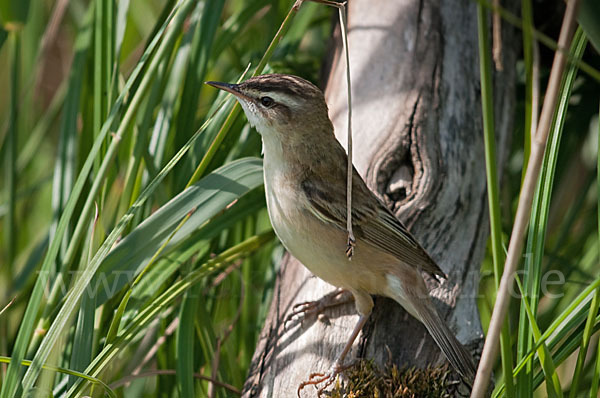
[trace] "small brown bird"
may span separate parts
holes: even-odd
[[[352,206],[352,222],[356,243],[355,252],[350,262],[345,252],[347,243],[346,218],[346,180],[347,154],[336,139],[323,93],[313,84],[294,75],[270,74],[251,78],[239,84],[212,82],[206,84],[232,93],[240,103],[250,123],[262,136],[264,156],[264,181],[269,216],[274,230],[286,249],[316,275],[331,284],[352,292],[360,318],[348,342],[328,373],[302,384],[324,384],[320,392],[333,382],[342,368],[343,360],[371,312],[373,305],[372,295],[380,295],[392,298],[423,323],[451,364],[469,383],[473,380],[475,369],[472,358],[437,313],[430,299],[420,271],[424,271],[435,278],[446,278],[442,271],[404,226],[368,188],[357,172],[353,169]]]

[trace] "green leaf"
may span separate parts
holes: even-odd
[[[194,340],[195,336],[194,329],[195,320],[197,312],[199,297],[201,293],[202,286],[196,285],[186,292],[184,296],[180,311],[179,320],[179,326],[176,333],[177,367],[177,388],[181,397],[195,397],[193,375],[195,370],[194,365]]]
[[[54,169],[52,199],[53,220],[50,230],[50,242],[54,241],[57,237],[55,234],[58,228],[58,224],[73,189],[74,181],[77,171],[75,161],[79,138],[77,125],[79,113],[79,107],[86,61],[92,40],[93,8],[89,7],[75,42],[75,52],[70,73],[68,77],[67,90],[61,117],[57,154]],[[64,241],[69,241],[67,236]]]
[[[146,306],[138,311],[135,317],[119,334],[116,340],[111,344],[103,349],[84,373],[94,376],[99,374],[112,363],[120,348],[129,343],[138,335],[142,328],[146,326],[169,305],[202,279],[216,272],[220,271],[233,262],[262,247],[274,238],[274,234],[271,230],[259,235],[254,236],[237,245],[226,250],[214,258],[209,260],[198,269],[186,275],[180,280],[170,285],[168,289]],[[80,379],[67,394],[67,398],[76,397],[84,385]]]
[[[26,23],[29,11],[30,0],[0,0],[0,21],[6,30],[14,30],[21,29],[24,24]]]
[[[590,389],[590,398],[596,398],[598,394],[598,390],[600,381],[600,344],[597,344],[597,349],[592,379],[592,385]],[[600,151],[597,151],[596,175],[597,210],[597,226],[598,240],[600,243]],[[597,124],[597,138],[600,143],[600,123]],[[594,297],[599,302],[600,294],[600,289],[597,289]],[[593,310],[593,303],[590,307],[590,314]],[[586,331],[588,330],[588,326],[586,324]],[[600,115],[600,110],[597,114]]]
[[[111,398],[116,398],[117,396],[108,385],[101,380],[97,378],[91,377],[83,373],[79,372],[73,370],[60,367],[55,367],[47,365],[43,365],[44,369],[62,373],[85,380],[93,384],[101,385],[107,393]],[[0,363],[10,363],[11,358],[3,356],[0,356]],[[22,366],[31,366],[31,361],[27,360],[24,360],[21,362]]]
[[[552,356],[545,343],[541,342],[536,350],[546,378],[546,386],[548,397],[555,398],[562,397],[562,390],[560,382],[556,373],[556,367],[552,359]],[[537,343],[541,337],[541,333],[535,319],[535,317],[526,299],[522,301],[522,302],[525,309],[534,339],[534,343]],[[524,297],[524,290],[519,277],[515,278],[515,279],[521,293]]]
[[[600,2],[596,0],[583,0],[580,2],[579,9],[578,20],[585,33],[597,51],[600,52]]]
[[[514,369],[513,373],[513,377],[517,377],[530,359],[534,356],[541,345],[546,343],[549,349],[552,350],[567,337],[572,334],[575,329],[585,321],[588,315],[591,302],[596,291],[600,286],[600,278],[597,278],[582,291],[579,295],[569,302],[569,305],[556,317],[552,323],[537,340],[536,344],[518,364]],[[493,397],[495,398],[503,396],[505,386],[502,383],[494,392]],[[560,363],[558,354],[555,354],[556,362]]]
[[[531,319],[528,323],[528,307],[532,314],[537,313],[541,280],[548,221],[555,177],[555,173],[562,134],[575,78],[577,74],[577,62],[570,64],[563,81],[560,92],[560,98],[548,139],[548,143],[541,168],[539,180],[535,192],[525,252],[529,254],[525,260],[523,276],[525,288],[521,301],[522,305],[520,315],[518,345],[518,360],[522,359],[525,353],[530,351],[534,341],[534,333],[530,329]],[[580,60],[586,45],[586,40],[580,28],[574,38],[570,53],[574,60]],[[519,378],[519,384],[520,396],[531,390],[531,385],[533,374],[533,362],[528,362],[526,372],[522,372]]]
[[[223,0],[213,0],[208,2],[198,3],[198,7],[201,7],[201,17],[199,21],[196,25],[191,47],[190,59],[181,97],[181,106],[179,110],[178,121],[177,125],[179,129],[188,129],[188,126],[195,124],[197,106],[199,98],[198,94],[204,86],[204,82],[211,50],[214,40],[216,30],[219,24],[225,1]],[[187,135],[183,132],[177,135],[183,138]]]
[[[0,29],[0,49],[1,49],[8,36],[8,32],[4,29],[1,26]]]
[[[21,41],[19,32],[12,32],[10,41],[11,45],[11,74],[9,120],[7,139],[3,153],[4,158],[2,161],[4,169],[4,185],[6,190],[7,202],[7,213],[3,221],[5,234],[5,250],[6,262],[3,268],[4,277],[8,280],[12,280],[15,269],[14,261],[16,254],[16,187],[18,178],[16,165],[18,132],[19,128],[19,86],[21,66]],[[1,391],[12,389],[14,395],[14,389],[16,389],[17,375],[17,367],[23,358],[22,355],[12,359]]]
[[[26,308],[13,349],[11,359],[0,394],[1,398],[13,398],[16,393],[20,364],[24,357],[32,334],[36,327],[36,319],[51,267],[55,261],[64,236],[80,196],[87,181],[88,174],[91,170],[94,159],[120,110],[123,103],[154,50],[158,46],[161,36],[157,35],[145,51],[116,102],[107,120],[103,126],[102,132],[94,144],[85,163],[82,168],[68,200],[56,230],[56,238],[51,242]],[[42,361],[34,361],[28,371],[29,375],[38,375]],[[25,387],[31,387],[35,377],[30,376],[29,383],[25,383]],[[169,20],[162,25],[161,32],[168,26]],[[90,209],[93,202],[93,194],[92,199],[88,204]],[[65,325],[57,325],[56,328],[61,328]],[[192,3],[188,2],[188,6]]]
[[[246,194],[223,212],[215,216],[208,222],[185,238],[179,243],[171,239],[162,259],[146,273],[144,280],[133,288],[132,300],[147,301],[149,297],[154,297],[160,286],[164,284],[180,266],[194,256],[201,258],[208,252],[210,241],[216,237],[223,231],[231,227],[240,221],[254,214],[265,207],[264,189],[256,189]],[[136,261],[144,261],[144,254],[140,256]],[[131,269],[135,269],[139,266],[132,266]]]
[[[491,56],[490,41],[488,34],[487,14],[483,5],[477,3],[478,38],[479,48],[482,111],[486,169],[487,189],[488,204],[490,216],[492,257],[493,261],[496,290],[500,284],[505,258],[502,241],[502,233],[498,177],[495,149],[494,116],[494,106],[493,101]],[[506,385],[507,397],[512,398],[515,394],[512,377],[512,368],[513,364],[509,322],[504,322],[501,330],[500,341],[501,359],[503,379]]]
[[[577,361],[570,389],[569,398],[576,398],[579,392],[579,385],[588,349],[593,332],[600,302],[600,289],[597,289],[591,302],[587,320],[585,326],[582,337],[581,346],[578,353]]]
[[[100,267],[94,285],[99,287],[97,294],[97,305],[101,305],[130,281],[132,276],[139,273],[158,248],[164,243],[184,217],[191,212],[191,217],[170,240],[165,251],[178,245],[219,212],[234,201],[262,184],[262,160],[254,158],[246,158],[228,164],[215,171],[198,183],[185,190],[164,205],[143,222],[113,248]]]
[[[201,224],[236,198],[250,189],[244,184],[247,180],[256,181],[261,162],[256,159],[243,159],[225,166],[209,175],[200,182],[181,193],[170,202],[171,206],[157,211],[152,219],[139,225],[136,234],[130,234],[124,247],[131,248],[131,245],[144,245],[146,239],[166,239],[185,215],[197,206],[192,217],[203,218]],[[63,331],[69,324],[71,316],[92,279],[97,273],[101,265],[119,236],[137,211],[168,172],[180,158],[182,154],[178,157],[174,158],[146,189],[109,235],[87,267],[77,280],[67,296],[64,304],[46,334],[35,356],[31,366],[26,373],[23,380],[24,394],[32,388],[41,367],[55,347]],[[103,273],[112,271],[110,263],[108,270],[103,267],[101,277],[107,276]],[[152,228],[148,228],[148,224],[152,224]],[[182,203],[188,206],[178,206]],[[198,202],[193,202],[193,197]]]

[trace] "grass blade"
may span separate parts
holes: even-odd
[[[102,386],[107,393],[111,398],[116,398],[117,396],[111,388],[101,380],[97,378],[91,377],[83,373],[79,372],[73,370],[60,367],[55,367],[47,365],[43,365],[44,369],[62,373],[75,377],[86,380],[88,382]],[[11,358],[3,356],[0,356],[0,363],[10,363]],[[22,366],[31,366],[31,361],[27,360],[24,360],[21,362]]]
[[[240,106],[236,102],[225,122],[217,135],[213,141],[188,182],[186,186],[189,186],[199,179],[209,170],[209,166],[218,149],[230,130],[240,112]],[[280,40],[290,28],[293,16],[298,10],[296,1],[284,19],[279,29],[270,43],[255,70],[252,76],[256,76],[262,73],[268,62],[271,58]]]
[[[157,36],[148,48],[130,77],[120,96],[116,101],[110,115],[104,125],[101,133],[90,152],[88,158],[81,170],[60,220],[56,234],[57,238],[52,241],[41,269],[22,321],[15,346],[13,350],[12,360],[7,373],[14,377],[18,372],[19,365],[24,356],[27,347],[34,327],[35,318],[42,298],[43,289],[46,284],[50,266],[55,261],[61,241],[74,210],[90,171],[94,160],[111,125],[120,109],[123,102],[146,63],[148,58],[158,44],[160,36]],[[40,366],[49,352],[47,351],[35,360],[28,370],[23,384],[27,389],[32,387],[34,381],[40,370]],[[14,390],[5,389],[5,383],[2,390],[2,398],[11,398],[14,394]],[[63,314],[63,322],[68,318],[67,314]],[[164,23],[162,29],[164,30],[168,23]],[[64,325],[57,326],[52,325],[61,329]],[[99,181],[95,186],[100,186]],[[53,336],[54,340],[59,336]],[[191,2],[187,2],[188,7]]]
[[[16,163],[18,128],[19,77],[20,65],[20,31],[12,31],[10,35],[11,53],[12,59],[11,80],[9,125],[6,144],[4,147],[4,155],[7,198],[7,206],[8,210],[4,221],[5,225],[4,234],[6,241],[6,262],[2,270],[5,278],[9,281],[13,279],[14,265],[14,261],[16,249],[16,184],[17,180],[16,171]],[[17,368],[18,363],[23,358],[18,358],[11,362],[13,369],[6,373],[0,394],[4,396],[12,396],[16,393],[18,375]],[[0,324],[1,330],[6,330],[3,324],[7,319],[1,319]]]
[[[600,344],[597,344],[596,362],[595,362],[592,380],[592,385],[590,389],[590,398],[596,398],[598,394],[598,390],[600,381]],[[598,238],[600,243],[600,150],[598,151],[596,168],[597,176],[597,213],[598,211],[597,218]],[[597,301],[599,300],[600,292],[600,288],[598,288],[595,293],[594,299]],[[598,142],[600,142],[600,120],[597,127],[598,131],[597,135],[598,139]],[[574,376],[574,383],[576,378],[576,373]],[[593,304],[589,307],[593,309]],[[600,117],[600,109],[598,114]],[[589,318],[588,319],[588,323],[590,323]],[[586,326],[586,330],[588,330],[587,325]],[[590,309],[590,314],[592,312]]]
[[[163,293],[140,311],[132,321],[121,332],[113,344],[104,348],[85,372],[90,375],[99,374],[107,366],[108,366],[118,353],[118,349],[131,340],[139,333],[140,329],[153,320],[162,310],[199,281],[209,275],[222,269],[234,261],[261,247],[274,238],[274,234],[272,230],[251,238],[225,251],[179,281],[175,282]],[[83,387],[80,379],[77,384],[68,392],[67,398],[76,397]]]
[[[545,343],[541,342],[538,346],[537,350],[538,356],[546,378],[546,385],[548,397],[553,398],[562,397],[562,389],[556,371],[556,367],[552,359],[551,353]],[[538,326],[535,320],[535,317],[527,300],[523,300],[523,305],[527,314],[528,319],[534,339],[534,343],[540,340],[541,334]],[[519,278],[515,278],[517,284],[522,295],[524,296],[524,290]],[[533,392],[530,389],[526,394]]]
[[[180,322],[176,336],[177,362],[177,388],[181,397],[192,397],[196,396],[194,389],[194,381],[193,377],[194,371],[194,327],[198,304],[198,296],[201,292],[198,286],[194,286],[185,293],[181,307],[179,316]]]
[[[573,379],[571,384],[569,398],[576,398],[579,392],[579,385],[584,364],[587,352],[593,332],[600,302],[600,289],[597,289],[591,302],[587,320],[585,326],[580,347],[578,353],[576,366],[574,372]]]
[[[570,63],[560,89],[560,98],[549,135],[548,142],[534,199],[526,248],[526,256],[524,268],[524,281],[525,289],[522,303],[528,300],[527,304],[533,314],[537,313],[542,275],[542,262],[544,257],[546,233],[550,208],[551,199],[560,144],[570,98],[577,71],[577,63]],[[529,328],[529,323],[523,321],[528,318],[527,306],[522,306],[520,315],[519,342],[519,350],[522,354],[530,351],[533,344],[534,337]],[[574,36],[570,57],[576,60],[580,59],[586,46],[586,40],[580,28]],[[524,394],[531,390],[532,372],[532,363],[528,363],[525,374],[522,372],[519,385],[520,394]]]
[[[483,124],[485,152],[488,201],[490,218],[491,236],[491,242],[494,270],[494,276],[497,290],[499,284],[505,259],[502,241],[501,220],[498,184],[498,173],[495,152],[494,114],[493,104],[491,54],[489,43],[486,9],[479,3],[477,9],[478,33],[480,64],[481,93]],[[515,392],[512,377],[512,353],[509,324],[505,323],[500,334],[501,360],[504,380],[508,397],[515,397]]]
[[[90,282],[115,242],[134,215],[147,199],[166,175],[182,157],[185,151],[182,152],[170,162],[144,191],[127,213],[123,217],[96,253],[94,257],[71,289],[63,305],[46,334],[40,346],[37,351],[31,366],[24,376],[23,383],[25,394],[31,389],[38,375],[41,364],[45,362],[57,343],[62,332],[68,324],[72,314]],[[241,162],[236,162],[224,167],[222,171],[224,175],[216,173],[206,177],[202,182],[181,194],[182,198],[199,191],[209,196],[238,195],[244,192],[245,186],[237,180],[228,178],[226,172],[233,169],[235,171],[237,165],[242,164],[246,165],[252,160],[245,160]],[[255,168],[245,167],[240,179],[249,176],[255,176]],[[236,197],[232,197],[228,203]],[[189,148],[189,143],[185,149]],[[33,368],[37,363],[37,368]]]

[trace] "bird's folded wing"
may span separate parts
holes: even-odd
[[[379,200],[366,186],[359,176],[355,174],[352,196],[352,218],[353,230],[355,237],[396,257],[407,264],[420,267],[424,271],[435,277],[447,277],[444,273],[419,244],[404,226]],[[308,203],[309,211],[324,222],[332,224],[341,230],[346,230],[346,191],[345,186],[336,188],[335,184],[327,184],[312,178],[302,181],[301,186]]]

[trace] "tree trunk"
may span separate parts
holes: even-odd
[[[426,0],[418,2],[407,0],[386,1],[350,0],[348,14],[353,103],[354,164],[367,183],[407,226],[450,278],[442,287],[429,283],[438,310],[462,343],[476,352],[483,341],[476,301],[479,279],[479,269],[488,235],[486,185],[479,80],[476,6],[471,0],[445,1]],[[347,340],[358,318],[353,303],[326,310],[325,317],[309,318],[286,331],[283,322],[295,304],[320,298],[335,288],[313,276],[291,256],[286,256],[278,275],[272,305],[258,343],[244,391],[244,397],[283,397],[295,395],[298,385],[307,379],[310,373],[327,371]],[[444,361],[443,356],[423,326],[392,300],[377,297],[370,319],[346,360],[362,357],[372,359],[379,365],[390,363],[422,367]],[[495,101],[498,160],[502,161],[512,126],[515,52],[513,34],[504,33],[503,58],[504,71],[496,73]],[[345,64],[340,56],[339,31],[335,31],[337,46],[327,75],[326,96],[338,140],[346,144],[347,119]]]

